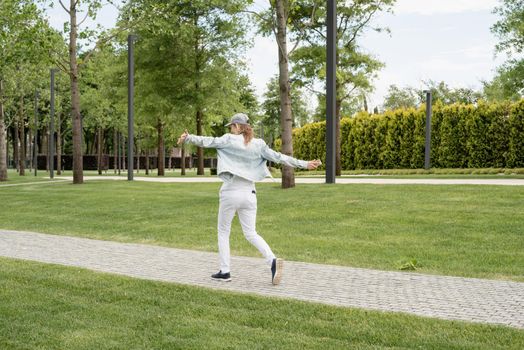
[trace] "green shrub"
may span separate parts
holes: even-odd
[[[524,99],[516,103],[488,103],[480,101],[477,105],[456,104],[448,105],[436,104],[433,108],[431,142],[431,167],[436,168],[509,168],[524,167]],[[419,169],[424,167],[425,151],[425,105],[417,109],[412,108],[389,111],[378,115],[361,112],[352,118],[341,118],[341,164],[343,170],[362,169]],[[320,159],[325,163],[326,151],[325,136],[326,122],[318,122],[306,125],[302,128],[293,130],[293,139],[294,157],[302,159]],[[275,148],[279,149],[281,141],[277,140]]]
[[[509,127],[509,147],[507,161],[508,167],[524,167],[524,99],[513,105],[510,112],[508,121]]]

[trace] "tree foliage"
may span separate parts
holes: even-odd
[[[274,140],[280,137],[280,98],[278,77],[275,76],[268,82],[266,90],[264,94],[264,101],[261,106],[263,115],[260,121],[265,135],[268,140]],[[291,100],[293,115],[293,127],[301,127],[309,122],[309,117],[304,96],[301,90],[296,87],[291,87]]]
[[[0,82],[2,86],[0,93],[0,182],[7,179],[6,149],[7,145],[6,128],[13,127],[20,135],[14,134],[13,148],[18,149],[18,139],[20,139],[20,162],[18,166],[20,176],[24,174],[25,160],[26,156],[25,147],[26,136],[25,131],[35,123],[29,123],[29,115],[33,115],[34,107],[33,98],[35,91],[41,89],[48,75],[50,51],[63,49],[63,43],[55,31],[51,29],[44,17],[42,12],[33,1],[25,1],[3,0],[0,4]],[[18,160],[18,154],[13,149],[14,158]]]
[[[511,53],[513,52],[520,53],[524,52],[524,0],[500,0],[501,4],[494,9],[494,13],[500,16],[500,18],[491,28],[494,33],[498,35],[501,40],[496,46],[496,49],[500,52],[505,51]]]
[[[484,92],[488,99],[493,101],[508,100],[517,100],[524,96],[524,59],[521,57],[524,50],[524,0],[501,0],[501,4],[495,8],[494,13],[499,15],[499,19],[490,29],[500,38],[500,42],[496,46],[497,52],[505,52],[509,54],[510,59],[497,69],[496,75],[491,82],[484,82]]]
[[[395,85],[390,86],[384,100],[383,107],[386,111],[401,108],[407,108],[411,107],[415,108],[426,102],[426,91],[430,91],[432,95],[432,103],[437,104],[450,105],[455,103],[472,104],[476,103],[484,97],[482,93],[473,89],[465,87],[452,88],[444,81],[437,82],[430,80],[423,82],[424,88],[417,88],[410,86],[400,88]]]

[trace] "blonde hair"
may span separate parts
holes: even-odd
[[[242,134],[244,138],[244,144],[246,145],[254,138],[254,134],[253,130],[250,125],[246,124],[240,124],[236,123],[236,125],[240,134]]]

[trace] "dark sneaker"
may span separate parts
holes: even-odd
[[[280,283],[282,276],[283,263],[283,259],[275,258],[272,262],[271,270],[272,274],[272,283],[273,285],[277,285]]]
[[[222,271],[220,271],[217,273],[210,276],[215,280],[221,281],[224,282],[230,282],[231,280],[231,278],[230,273],[222,273]]]

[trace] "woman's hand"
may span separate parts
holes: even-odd
[[[188,133],[187,128],[181,135],[178,140],[177,143],[179,145],[183,144],[188,135]]]
[[[319,160],[311,160],[313,161],[308,161],[308,170],[313,170],[315,169],[323,163]]]

